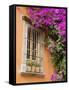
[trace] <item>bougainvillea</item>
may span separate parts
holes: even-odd
[[[30,14],[30,18],[31,20],[33,25],[38,28],[43,26],[43,25],[47,27],[47,26],[54,25],[55,28],[59,30],[59,34],[62,36],[65,36],[66,34],[66,9],[64,8],[65,9],[61,8],[40,8],[30,7],[28,10],[29,16]]]
[[[52,57],[54,64],[56,68],[57,73],[54,72],[51,77],[52,82],[53,81],[57,81],[57,80],[61,81],[62,80],[66,80],[66,14],[67,16],[66,12],[66,8],[51,8],[45,7],[47,8],[41,8],[32,7],[28,8],[28,13],[30,17],[31,22],[32,20],[32,25],[38,29],[46,30],[47,27],[48,31],[48,39],[47,37],[45,38],[46,44],[48,40],[48,47],[52,55]]]

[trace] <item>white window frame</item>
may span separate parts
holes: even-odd
[[[43,59],[42,61],[41,65],[42,63],[41,68],[41,72],[37,73],[39,72],[28,72],[26,71],[27,67],[26,63],[27,61],[26,62],[27,59],[25,54],[27,54],[24,52],[27,52],[27,40],[24,38],[27,38],[28,28],[28,27],[32,27],[30,28],[35,29],[35,28],[31,26],[33,25],[31,25],[27,22],[24,20],[23,21],[23,41],[24,41],[22,45],[23,45],[22,54],[22,60],[21,69],[21,73],[34,74],[44,75],[43,66]],[[38,43],[38,50],[41,50],[37,52],[39,53],[38,54],[39,58],[41,55],[44,60],[44,55],[43,57],[44,53],[43,55],[44,49],[44,39],[43,41],[44,37],[43,38],[44,34],[44,32],[42,36],[42,33],[41,33],[38,41],[43,43],[42,47],[40,47],[40,43]],[[24,31],[24,29],[25,29],[25,30]],[[42,40],[42,41],[41,42],[41,40]]]

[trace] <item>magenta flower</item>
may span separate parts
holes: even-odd
[[[55,25],[56,29],[61,31],[60,32],[59,34],[62,36],[65,34],[66,34],[66,9],[58,8],[38,8],[30,7],[28,10],[29,15],[33,25],[38,28],[42,26],[43,24],[47,26],[46,27],[51,25]]]
[[[55,71],[53,75],[52,73],[51,79],[52,81],[56,81],[57,79],[57,73]]]

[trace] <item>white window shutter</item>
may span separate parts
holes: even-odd
[[[28,25],[25,20],[24,22],[23,20],[23,25],[24,29],[23,27],[24,31],[23,34],[24,32],[23,36],[24,35],[23,41],[25,42],[23,42],[24,46],[24,50],[22,51],[23,53],[22,52],[23,56],[22,54],[23,58],[22,56],[23,60],[23,64],[21,64],[21,72],[26,72],[26,66],[27,68],[26,64],[27,56],[26,57],[27,53],[27,37],[28,29]]]
[[[26,72],[26,64],[21,64],[21,72]]]

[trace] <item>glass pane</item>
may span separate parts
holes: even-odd
[[[29,26],[27,36],[27,59],[30,59],[30,34],[31,28]]]
[[[32,44],[32,60],[36,60],[36,32],[37,31],[33,30],[32,35],[33,40],[32,38],[33,42],[32,40],[33,43]]]

